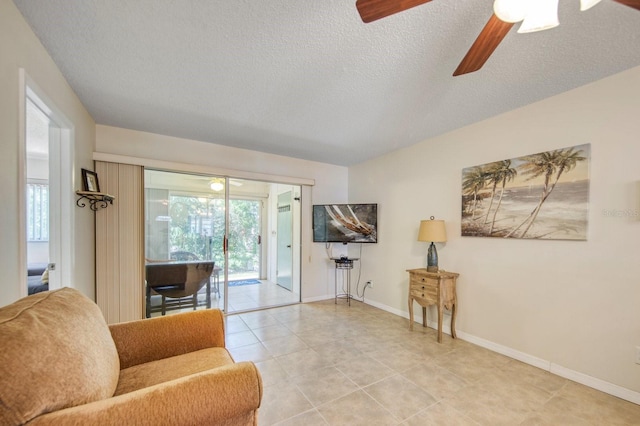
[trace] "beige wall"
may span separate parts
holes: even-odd
[[[74,172],[77,187],[80,181],[80,167],[93,168],[92,156],[95,127],[94,122],[69,86],[57,67],[24,20],[12,1],[0,0],[0,188],[0,197],[3,201],[0,210],[0,268],[3,272],[3,278],[0,284],[0,307],[20,297],[18,216],[19,106],[19,69],[23,68],[44,93],[75,126]],[[75,209],[75,266],[72,273],[73,283],[68,283],[94,298],[93,213],[87,210]]]
[[[640,365],[635,364],[636,346],[640,346],[640,150],[640,67],[455,131],[349,169],[349,201],[378,202],[380,206],[379,231],[380,243],[363,254],[363,280],[374,279],[377,285],[366,293],[372,303],[407,316],[407,269],[425,265],[427,245],[416,241],[419,221],[433,215],[446,221],[448,242],[438,248],[440,268],[460,272],[458,329],[464,337],[567,376],[598,382],[605,389],[610,383],[619,394],[629,390],[636,402],[640,402]],[[461,170],[466,167],[584,143],[591,143],[591,184],[588,241],[555,241],[509,240],[460,236]],[[603,210],[631,211],[634,217],[608,217]]]
[[[252,178],[244,173],[257,173],[265,176],[290,177],[314,180],[315,184],[311,189],[311,200],[304,201],[302,206],[330,202],[346,202],[348,173],[346,167],[337,166],[241,149],[203,142],[148,133],[107,126],[100,125],[96,127],[96,151],[101,154],[108,154],[154,160],[173,162],[177,164],[187,164],[209,168],[213,170],[232,170],[232,176]],[[328,261],[324,244],[311,244],[311,212],[308,208],[302,212],[302,298],[306,301],[322,299],[332,297],[334,291],[333,278],[333,264]],[[302,195],[304,200],[306,193],[303,189]]]

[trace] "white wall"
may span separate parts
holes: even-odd
[[[310,205],[331,202],[346,202],[348,174],[346,167],[337,166],[241,149],[203,142],[160,135],[101,125],[96,125],[96,151],[99,153],[203,166],[213,169],[229,169],[275,176],[285,176],[316,180],[310,192],[310,199],[304,187],[302,194],[303,205],[302,216],[302,297],[304,301],[324,299],[333,296],[333,266],[327,262],[324,244],[311,244],[311,214]]]
[[[469,338],[513,352],[556,370],[579,374],[621,387],[618,391],[640,392],[640,365],[635,364],[635,347],[640,345],[640,170],[638,163],[640,156],[640,71],[638,67],[606,79],[455,131],[349,169],[349,199],[380,203],[379,243],[363,261],[363,279],[375,279],[377,285],[366,293],[372,303],[407,316],[407,270],[425,265],[427,245],[416,241],[419,221],[434,216],[446,221],[448,242],[438,250],[440,268],[461,273],[458,284],[459,312],[456,329]],[[591,142],[591,184],[588,241],[539,241],[460,237],[461,193],[461,170],[466,167]],[[630,211],[633,217],[612,217],[604,214],[605,210]]]
[[[18,212],[19,134],[19,69],[24,68],[26,72],[46,95],[75,126],[74,172],[78,187],[81,167],[93,169],[92,155],[94,140],[94,122],[82,105],[44,48],[29,27],[12,1],[2,0],[0,4],[0,86],[0,163],[0,197],[3,201],[0,211],[0,250],[3,254],[0,258],[0,268],[4,275],[0,289],[0,306],[13,302],[20,297]],[[78,288],[90,297],[94,297],[94,261],[93,212],[78,209],[75,213],[75,266],[72,273],[72,283],[63,284]]]

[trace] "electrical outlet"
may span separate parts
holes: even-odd
[[[373,284],[372,280],[368,280],[366,283],[367,286],[372,289],[373,288]]]
[[[640,364],[640,346],[636,346],[636,357],[635,362],[638,364]]]

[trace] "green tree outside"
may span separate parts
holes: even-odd
[[[170,223],[169,238],[170,252],[186,252],[193,253],[197,258],[214,260],[217,266],[223,267],[224,261],[223,245],[225,229],[225,203],[223,198],[209,198],[180,195],[171,195],[170,200]],[[260,219],[261,201],[253,200],[231,199],[229,213],[229,273],[258,272],[260,253],[258,241],[260,234]]]

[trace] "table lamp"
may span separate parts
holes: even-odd
[[[443,220],[434,220],[434,216],[431,216],[430,220],[421,220],[418,237],[418,241],[429,242],[431,243],[428,249],[427,262],[427,271],[432,272],[438,272],[438,264],[437,251],[434,242],[447,242],[445,225]]]

